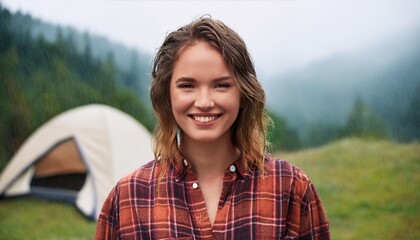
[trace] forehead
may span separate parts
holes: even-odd
[[[178,51],[176,59],[174,63],[174,65],[178,62],[180,58],[186,55],[185,53],[196,52],[202,50],[213,51],[218,53],[223,58],[221,51],[216,47],[206,40],[194,40],[181,47]]]
[[[171,79],[175,79],[179,77],[186,77],[203,79],[210,78],[218,78],[222,76],[233,76],[225,61],[221,53],[215,48],[207,42],[201,41],[189,46],[184,48],[183,50],[179,55],[174,65],[172,74]]]

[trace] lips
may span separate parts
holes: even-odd
[[[222,115],[209,115],[203,116],[195,115],[191,115],[192,118],[196,121],[202,123],[207,123],[213,121],[219,117],[220,116]]]

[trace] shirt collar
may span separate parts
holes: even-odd
[[[175,181],[179,181],[184,179],[187,173],[188,167],[191,167],[188,161],[180,154],[179,155],[175,157],[173,164],[171,164],[171,167],[173,171]],[[240,155],[231,165],[230,164],[226,170],[227,171],[229,171],[231,166],[234,165],[236,169],[235,171],[238,175],[239,177],[244,178],[250,175],[250,170],[251,172],[254,168],[252,166],[248,166],[247,162],[243,160],[242,155]]]
[[[184,157],[180,153],[176,156],[175,157],[173,163],[172,162],[171,167],[173,170],[174,177],[175,181],[183,180],[186,174],[186,170],[187,170],[183,163]]]

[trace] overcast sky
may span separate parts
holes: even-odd
[[[123,43],[130,47],[134,47],[153,54],[162,42],[167,33],[204,14],[210,14],[213,18],[220,19],[239,33],[247,44],[260,75],[267,76],[292,69],[337,53],[347,52],[420,25],[420,0],[312,0],[220,1],[186,1],[110,0],[0,0],[4,6],[13,12],[19,10],[47,22],[69,26],[95,34],[107,36],[110,40]]]

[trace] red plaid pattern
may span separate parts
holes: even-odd
[[[105,202],[98,220],[96,232],[96,239],[172,239],[176,238],[187,239],[330,239],[329,226],[326,215],[314,186],[305,174],[299,169],[282,160],[276,160],[267,155],[265,162],[265,176],[261,176],[261,172],[254,168],[249,169],[243,166],[241,158],[234,163],[235,169],[227,169],[224,179],[223,188],[215,221],[212,228],[209,220],[204,199],[196,177],[190,165],[186,167],[181,164],[175,168],[169,165],[165,170],[158,161],[153,161],[142,167],[121,180],[111,192]],[[166,171],[164,179],[159,179],[162,171]]]

